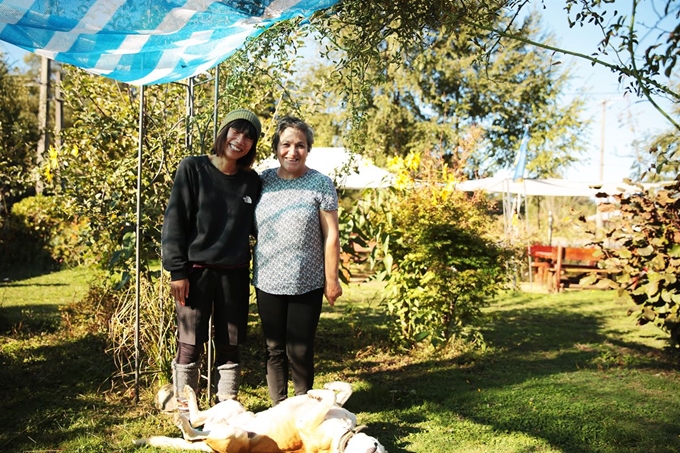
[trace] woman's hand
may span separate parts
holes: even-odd
[[[335,302],[342,294],[342,290],[339,279],[339,260],[340,250],[339,233],[338,210],[326,211],[320,210],[320,221],[324,244],[324,268],[325,278],[324,293],[330,305],[333,306]]]
[[[334,306],[335,301],[342,295],[342,288],[338,279],[332,280],[326,280],[324,288],[324,292],[325,296],[328,301],[330,306]]]
[[[188,278],[187,278],[170,282],[172,296],[180,305],[184,306],[189,295],[189,288],[190,286]]]

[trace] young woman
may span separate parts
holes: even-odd
[[[339,259],[338,202],[336,190],[330,178],[306,166],[306,159],[313,143],[313,131],[306,123],[295,117],[285,117],[279,121],[273,139],[273,148],[281,167],[262,172],[262,195],[254,213],[258,238],[255,248],[253,284],[256,288],[258,309],[266,342],[267,362],[267,380],[269,393],[274,405],[287,398],[289,368],[291,372],[295,395],[305,394],[313,387],[314,373],[314,339],[325,295],[331,307],[342,293],[338,274]]]
[[[185,385],[190,385],[196,392],[200,375],[200,358],[208,338],[208,322],[213,312],[217,400],[222,400],[237,397],[240,380],[239,345],[245,342],[249,299],[249,271],[250,255],[249,238],[253,228],[254,209],[260,195],[261,183],[259,176],[251,168],[255,158],[257,142],[261,132],[261,123],[254,113],[244,109],[231,111],[224,119],[210,155],[192,156],[182,160],[177,171],[164,219],[162,234],[163,267],[171,273],[171,293],[176,302],[177,321],[179,333],[176,358],[173,362],[173,383],[177,399]]]

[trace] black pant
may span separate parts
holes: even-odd
[[[216,344],[233,345],[243,344],[246,340],[249,305],[249,269],[247,267],[235,269],[196,268],[189,274],[189,296],[184,307],[176,302],[176,307],[179,335],[178,341],[191,345],[201,345],[208,341],[208,326],[211,313],[213,313],[214,337]]]
[[[321,312],[323,295],[323,287],[301,295],[274,295],[256,289],[258,308],[266,344],[267,360],[267,380],[270,396],[274,404],[287,398],[288,378],[289,366],[291,371],[295,395],[303,395],[313,388],[314,372],[314,352],[313,343]]]

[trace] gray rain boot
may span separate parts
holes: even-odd
[[[181,412],[188,412],[187,400],[184,395],[183,390],[185,385],[189,385],[197,394],[200,375],[200,369],[199,364],[195,363],[187,364],[177,364],[174,359],[172,363],[173,377],[173,383],[174,393],[177,400],[178,410]]]
[[[240,376],[241,368],[239,364],[233,363],[228,363],[217,367],[216,383],[215,385],[217,390],[216,394],[217,402],[219,402],[231,399],[237,399],[240,382]]]

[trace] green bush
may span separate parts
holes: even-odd
[[[612,278],[601,279],[600,284],[617,289],[620,301],[628,304],[632,303],[636,305],[628,310],[629,315],[636,314],[638,325],[643,325],[651,322],[668,334],[671,345],[676,347],[680,346],[680,281],[677,277],[680,273],[680,177],[676,177],[675,182],[658,191],[648,190],[635,194],[615,196],[620,208],[622,219],[619,226],[607,233],[607,237],[613,239],[617,247],[608,248],[602,247],[605,256],[604,267],[612,270]],[[596,278],[592,277],[585,283],[589,283]]]
[[[360,241],[361,246],[371,245],[370,263],[377,272],[376,277],[387,281],[386,309],[394,320],[393,331],[395,339],[402,345],[411,345],[424,340],[437,347],[457,337],[482,341],[478,328],[482,319],[482,310],[509,281],[508,269],[515,252],[492,238],[489,232],[492,224],[486,199],[482,197],[469,197],[462,193],[435,184],[419,186],[416,190],[396,190],[384,192],[372,192],[355,206],[353,240]]]
[[[88,228],[85,220],[67,219],[59,207],[59,200],[55,197],[39,195],[25,198],[13,205],[11,213],[0,231],[0,251],[3,257],[1,266],[5,267],[14,266],[31,266],[43,268],[49,268],[61,265],[77,265],[86,263],[90,261],[83,238],[87,237]]]

